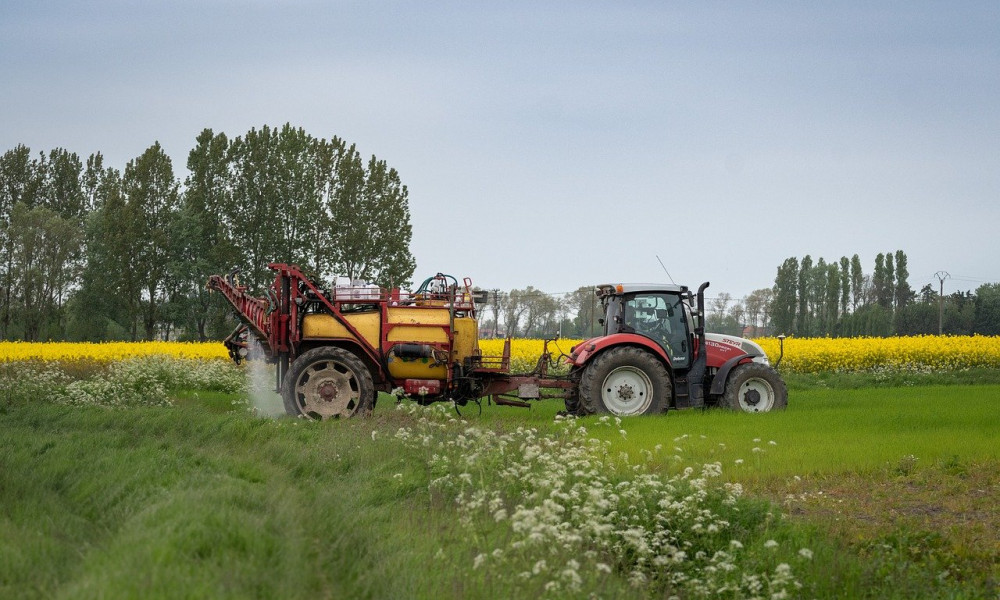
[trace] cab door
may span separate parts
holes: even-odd
[[[684,369],[690,366],[692,359],[692,351],[687,320],[681,295],[663,292],[651,292],[626,295],[623,308],[623,322],[627,328],[656,342],[663,348],[669,358],[674,369]]]

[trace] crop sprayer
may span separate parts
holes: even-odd
[[[528,401],[544,398],[562,398],[570,414],[610,413],[621,417],[654,414],[673,409],[717,406],[748,412],[766,412],[787,407],[787,388],[759,345],[748,339],[705,332],[704,283],[693,293],[687,286],[610,284],[594,288],[603,310],[603,334],[576,344],[567,355],[552,356],[548,340],[534,369],[526,373],[511,372],[511,339],[506,338],[501,356],[485,356],[480,350],[476,306],[486,301],[486,293],[473,290],[471,280],[438,274],[425,280],[414,292],[369,285],[322,285],[295,266],[275,262],[269,266],[277,276],[261,298],[249,294],[235,276],[212,275],[206,286],[223,294],[242,322],[224,342],[237,364],[257,347],[265,360],[276,365],[276,385],[288,414],[315,419],[346,418],[370,413],[380,392],[401,392],[423,403],[452,400],[458,407],[487,398],[498,404],[529,406]],[[566,375],[549,372],[558,360],[568,364]]]

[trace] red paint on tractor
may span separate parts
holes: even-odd
[[[706,340],[707,355],[706,356],[706,365],[711,368],[719,368],[730,359],[737,356],[747,354],[744,350],[729,344],[722,343],[711,340]],[[749,363],[750,358],[746,359]]]
[[[642,335],[626,333],[620,333],[592,338],[574,346],[568,361],[574,366],[582,366],[592,357],[610,346],[623,345],[639,346],[653,353],[663,360],[669,369],[670,361],[662,347],[654,341]]]

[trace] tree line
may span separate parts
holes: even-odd
[[[725,293],[714,299],[709,308],[708,326],[716,331],[737,335],[741,332],[750,334],[845,337],[938,334],[965,335],[1000,335],[1000,283],[985,283],[973,291],[957,291],[942,298],[930,283],[916,292],[911,288],[906,254],[901,250],[877,254],[873,271],[866,274],[858,254],[828,262],[821,257],[815,261],[808,255],[800,259],[792,256],[779,265],[773,287],[756,290],[742,300],[735,301]]]
[[[181,181],[164,149],[157,142],[119,169],[106,165],[100,151],[85,159],[62,148],[36,154],[22,144],[0,156],[0,339],[132,340],[177,337],[204,340],[228,334],[227,307],[218,295],[210,296],[204,288],[208,275],[241,269],[241,283],[258,292],[272,280],[268,262],[294,262],[321,279],[339,275],[392,287],[408,283],[416,264],[408,248],[412,237],[407,189],[396,170],[374,156],[365,161],[356,147],[335,136],[326,141],[288,124],[276,129],[266,125],[234,138],[205,128],[197,137],[187,159],[187,173]]]
[[[272,281],[268,262],[296,263],[321,280],[340,275],[392,287],[407,285],[416,265],[408,247],[412,237],[407,191],[396,170],[374,156],[365,161],[356,147],[339,138],[319,139],[289,125],[255,128],[234,139],[206,128],[196,137],[181,180],[160,144],[155,143],[120,170],[106,165],[99,151],[85,159],[62,148],[35,154],[22,144],[0,156],[0,339],[132,340],[161,338],[216,339],[228,333],[229,306],[203,288],[208,275],[241,269],[241,281],[257,293]],[[916,292],[910,287],[906,254],[900,250],[876,255],[873,273],[864,273],[859,255],[832,260],[789,257],[778,267],[774,284],[736,300],[725,291],[707,300],[708,330],[736,335],[869,336],[932,334],[940,327],[945,334],[1000,334],[1000,284],[990,283],[941,298],[929,283]],[[484,337],[588,337],[601,333],[601,307],[590,285],[556,296],[530,286],[508,291],[492,290],[479,315]]]
[[[550,294],[530,286],[523,289],[513,289],[509,291],[488,290],[487,301],[479,310],[480,333],[482,337],[567,338],[588,338],[601,333],[603,327],[598,320],[602,315],[602,308],[595,293],[595,286],[581,286],[572,292],[564,294]]]

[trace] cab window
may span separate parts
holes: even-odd
[[[662,346],[669,357],[674,368],[681,368],[689,366],[691,349],[688,339],[687,323],[680,296],[676,294],[659,293],[629,295],[625,300],[623,321],[625,325],[636,333],[651,338]]]

